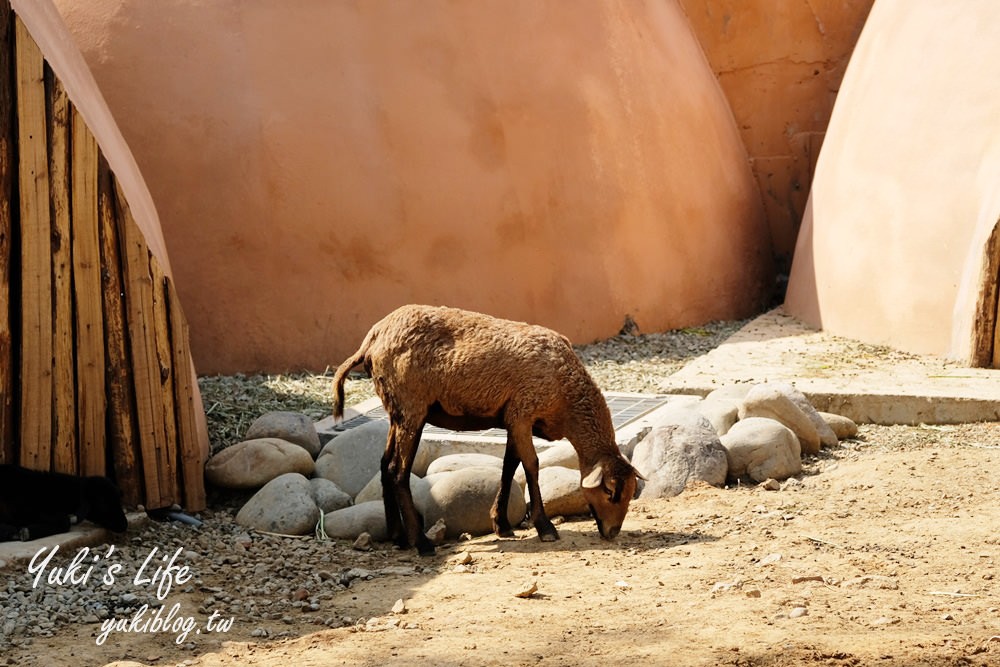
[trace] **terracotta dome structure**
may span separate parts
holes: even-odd
[[[277,3],[117,0],[56,0],[129,143],[157,204],[178,287],[192,326],[192,350],[200,373],[321,369],[349,355],[370,325],[400,303],[446,304],[544,324],[582,343],[616,334],[629,316],[646,332],[753,315],[769,300],[773,282],[772,248],[761,197],[729,105],[678,2],[644,3],[437,2]]]
[[[997,324],[997,287],[1000,276],[1000,138],[1000,42],[994,38],[1000,19],[1000,4],[959,0],[946,3],[875,3],[846,72],[817,168],[795,255],[786,302],[787,312],[832,333],[913,352],[946,356],[975,366],[1000,367],[1000,329]]]

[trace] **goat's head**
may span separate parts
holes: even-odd
[[[603,458],[588,472],[583,473],[581,487],[602,538],[610,540],[615,538],[619,533],[631,500],[635,494],[637,486],[637,479],[644,479],[624,457],[607,456]]]

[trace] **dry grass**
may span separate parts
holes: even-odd
[[[318,421],[332,413],[332,371],[319,374],[206,376],[198,379],[207,416],[212,453],[242,440],[249,426],[260,416],[271,411],[290,411],[302,413]],[[345,385],[346,404],[350,405],[374,396],[370,382],[365,379],[349,379]]]

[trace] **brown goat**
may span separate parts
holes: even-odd
[[[453,430],[507,429],[507,438],[500,488],[490,515],[497,536],[514,536],[507,515],[510,488],[518,463],[523,464],[531,503],[531,520],[542,541],[554,541],[560,536],[544,511],[538,484],[538,461],[531,435],[551,440],[568,438],[579,455],[582,488],[603,539],[612,539],[618,534],[636,487],[638,474],[617,446],[609,409],[602,394],[565,337],[549,329],[452,308],[410,305],[395,310],[371,328],[357,352],[340,365],[334,376],[334,416],[342,417],[344,405],[343,383],[349,370],[363,363],[388,414],[391,425],[380,468],[388,533],[401,547],[416,546],[421,554],[433,554],[434,548],[424,534],[422,520],[413,503],[408,480],[425,422]]]

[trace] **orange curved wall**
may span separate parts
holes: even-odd
[[[754,314],[769,297],[772,273],[769,234],[746,152],[724,96],[677,2],[603,3],[478,2],[248,3],[237,0],[150,2],[142,0],[56,0],[131,146],[156,202],[186,312],[199,373],[320,369],[346,358],[375,320],[405,302],[445,303],[553,326],[579,343],[615,334],[629,314],[646,332]]]
[[[946,3],[876,2],[846,73],[817,168],[790,279],[785,308],[792,314],[833,333],[913,352],[935,354],[969,362],[978,298],[983,289],[987,241],[1000,220],[1000,42],[994,37],[1000,21],[1000,4],[973,0],[954,0]]]
[[[726,95],[747,151],[766,211],[779,268],[788,271],[816,163],[844,71],[874,0],[679,0]]]

